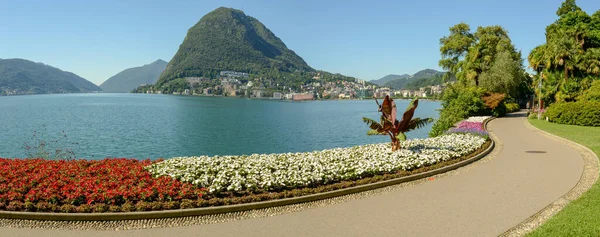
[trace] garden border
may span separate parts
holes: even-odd
[[[597,155],[588,148],[580,144],[562,137],[552,134],[537,128],[530,124],[528,119],[526,118],[524,122],[527,127],[539,132],[543,135],[567,145],[577,151],[580,155],[583,161],[583,171],[579,180],[573,188],[559,198],[528,218],[501,234],[502,237],[509,236],[522,236],[536,229],[558,213],[573,201],[579,198],[586,192],[599,180],[600,161]]]
[[[265,201],[250,203],[223,206],[170,210],[158,211],[136,212],[100,213],[59,213],[0,211],[0,218],[9,219],[37,220],[56,221],[112,221],[131,220],[148,219],[171,218],[210,215],[237,212],[281,206],[320,200],[357,193],[421,179],[450,171],[470,164],[488,155],[495,147],[495,142],[490,135],[491,144],[487,149],[471,158],[437,169],[394,179],[346,188],[320,193],[296,197]],[[487,131],[487,123],[495,118],[494,117],[484,120],[484,127]]]

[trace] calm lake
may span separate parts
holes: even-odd
[[[238,98],[132,94],[61,94],[55,95],[12,96],[0,97],[0,158],[26,158],[25,143],[36,145],[43,140],[50,146],[49,151],[58,148],[73,148],[78,158],[99,159],[108,157],[147,158],[153,159],[183,156],[214,155],[233,155],[259,153],[277,153],[310,151],[390,141],[386,136],[367,136],[368,127],[362,121],[362,116],[379,120],[376,103],[372,100],[295,102],[267,100],[254,100]],[[435,109],[442,108],[439,102],[421,101],[414,116],[438,118],[438,113]],[[408,138],[426,138],[432,124],[408,134]],[[400,111],[404,111],[409,101],[396,99]]]

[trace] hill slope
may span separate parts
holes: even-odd
[[[205,15],[197,24],[190,28],[183,42],[156,84],[160,86],[173,79],[191,76],[215,77],[222,70],[229,70],[253,73],[258,73],[275,69],[282,72],[313,71],[304,60],[293,51],[288,49],[284,43],[267,28],[255,18],[245,15],[243,11],[221,7]]]
[[[398,75],[394,74],[390,74],[388,75],[376,80],[372,80],[368,82],[370,82],[377,85],[384,85],[386,82],[399,79],[406,79],[412,77],[408,74]]]
[[[101,91],[102,89],[90,82],[70,72],[63,71],[57,68],[51,66],[22,59],[0,59],[0,95],[29,94],[64,93],[76,93],[96,91]]]
[[[418,72],[414,74],[408,78],[396,79],[385,82],[382,86],[389,87],[395,89],[407,89],[412,90],[417,89],[420,87],[435,85],[438,85],[443,83],[442,79],[443,73],[432,69],[426,69]]]
[[[126,93],[131,91],[139,86],[143,84],[154,84],[159,78],[161,74],[165,69],[168,63],[160,59],[154,62],[143,66],[126,69],[111,77],[99,86],[104,92],[113,93]]]

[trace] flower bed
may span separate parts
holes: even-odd
[[[491,118],[491,116],[474,116],[470,117],[464,120],[464,121],[469,122],[477,122],[482,123],[487,119]]]
[[[183,182],[189,182],[206,188],[208,193],[233,192],[251,192],[263,190],[276,191],[310,187],[373,176],[379,174],[390,173],[402,170],[406,171],[463,156],[473,152],[482,146],[486,142],[484,138],[469,134],[451,134],[433,138],[408,140],[402,143],[403,150],[392,152],[388,143],[376,144],[301,153],[267,154],[255,154],[248,156],[209,156],[173,158],[150,165],[147,169],[157,177],[169,176]]]
[[[140,211],[179,208],[178,202],[187,199],[196,200],[204,194],[203,189],[168,177],[154,177],[143,168],[153,163],[149,160],[141,161],[130,159],[107,159],[99,161],[76,160],[66,161],[60,161],[39,159],[0,159],[0,210],[19,211],[68,212]]]
[[[130,159],[107,159],[99,161],[74,160],[60,161],[37,159],[0,159],[0,210],[40,212],[62,212],[69,213],[149,211],[239,204],[300,196],[324,192],[401,177],[443,167],[467,159],[491,145],[484,138],[470,134],[450,134],[434,138],[409,140],[402,143],[403,150],[392,152],[389,143],[375,144],[310,152],[244,156],[184,157],[155,162]]]
[[[458,133],[459,134],[472,134],[480,136],[486,138],[490,135],[489,134],[484,128],[483,121],[492,117],[486,116],[479,116],[477,117],[470,117],[460,122],[459,122],[457,126],[449,129],[449,130],[445,132],[448,134]]]

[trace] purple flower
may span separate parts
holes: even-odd
[[[484,137],[488,137],[489,133],[483,128],[483,123],[479,122],[474,122],[462,121],[457,126],[446,131],[447,134],[452,133],[468,133],[478,135]]]

